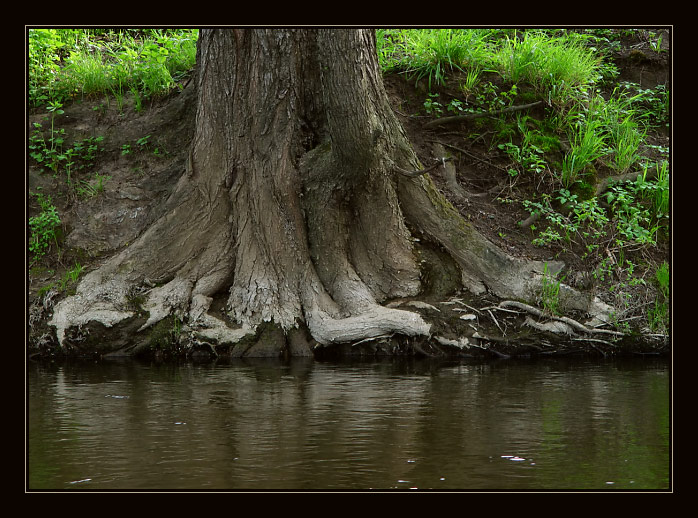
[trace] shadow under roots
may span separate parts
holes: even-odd
[[[270,322],[264,322],[258,326],[255,333],[242,339],[234,345],[216,347],[216,353],[218,357],[237,358],[279,358],[286,359],[292,357],[313,357],[313,347],[314,343],[306,327],[301,325],[286,332],[277,324]]]

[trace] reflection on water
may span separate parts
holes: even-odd
[[[401,488],[486,490],[551,489],[668,489],[670,482],[670,382],[667,362],[504,362],[481,364],[394,360],[346,363],[245,361],[223,365],[170,365],[129,362],[60,365],[30,364],[28,372],[27,489],[352,489],[357,490]]]

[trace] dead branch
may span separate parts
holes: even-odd
[[[483,158],[473,154],[468,151],[456,146],[450,144],[435,140],[427,140],[430,142],[436,143],[455,150],[468,156],[472,158],[478,162],[483,162],[491,166],[506,172],[506,168],[497,165]]]
[[[511,106],[500,110],[462,115],[439,118],[428,122],[424,124],[424,128],[431,128],[475,119],[485,117],[492,117],[506,113],[520,111],[534,107],[543,103],[543,101],[537,101],[537,102],[526,104],[525,105]]]
[[[500,327],[499,323],[490,310],[488,310],[488,312],[491,317],[496,325],[505,337],[506,334],[504,330],[502,330],[501,325]]]
[[[396,165],[394,165],[395,170],[399,173],[405,176],[410,177],[415,177],[420,176],[429,172],[435,169],[440,165],[443,165],[445,168],[445,162],[453,159],[450,157],[443,157],[445,158],[435,159],[435,161],[432,165],[422,169],[414,171],[408,171],[401,168]]]

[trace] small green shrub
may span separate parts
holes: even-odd
[[[62,170],[66,176],[67,184],[72,185],[72,173],[92,166],[97,154],[101,149],[99,145],[103,140],[104,136],[92,137],[87,137],[81,140],[76,140],[71,147],[64,148],[66,138],[64,129],[55,127],[54,119],[55,113],[63,113],[59,105],[47,107],[51,113],[51,126],[48,139],[44,138],[42,124],[37,122],[29,138],[29,156],[37,162],[40,166],[45,167],[57,174]]]
[[[56,208],[52,203],[50,196],[38,193],[34,195],[41,208],[41,212],[37,215],[29,218],[29,228],[30,232],[29,243],[29,252],[33,256],[33,260],[38,260],[45,256],[52,243],[57,243],[57,235],[56,231],[61,222]]]

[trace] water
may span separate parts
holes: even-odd
[[[244,361],[222,365],[176,365],[110,362],[55,365],[30,363],[27,374],[27,490],[256,490],[390,490],[394,489],[447,490],[659,490],[670,488],[670,364],[660,361],[589,362],[576,361],[468,363],[393,360],[349,363]]]

